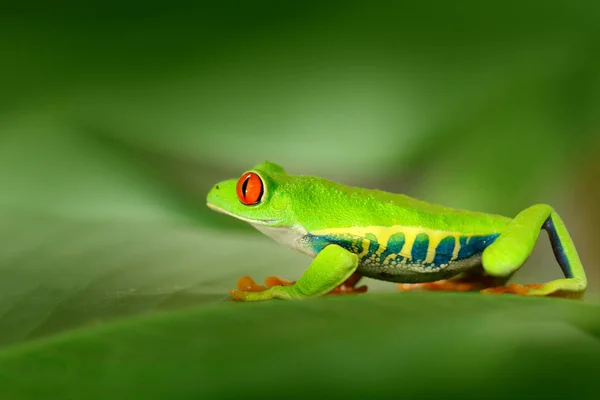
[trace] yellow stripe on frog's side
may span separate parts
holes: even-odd
[[[362,243],[362,249],[358,256],[360,258],[364,257],[368,252],[369,250],[369,242],[368,240],[364,240]]]
[[[461,248],[460,240],[458,235],[456,235],[455,238],[455,244],[451,260],[457,260],[459,252]]]
[[[395,259],[398,255],[396,254],[390,254],[384,259],[383,264],[385,265],[389,264],[391,260]]]
[[[416,237],[422,231],[410,230],[406,230],[396,231],[401,232],[405,234],[405,241],[402,249],[399,254],[406,258],[410,258]],[[381,243],[384,247],[387,243],[387,240]]]

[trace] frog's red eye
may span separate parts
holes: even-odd
[[[240,201],[244,204],[249,205],[253,205],[259,203],[263,195],[264,191],[263,183],[261,179],[257,174],[252,172],[248,172],[242,176],[239,180],[237,184],[237,195]]]

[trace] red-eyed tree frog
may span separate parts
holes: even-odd
[[[586,276],[572,239],[559,215],[548,205],[538,204],[525,209],[513,218],[492,214],[454,209],[417,200],[405,195],[347,186],[318,177],[289,175],[279,165],[266,161],[243,173],[239,179],[231,179],[216,184],[207,195],[207,203],[210,208],[249,223],[280,243],[315,258],[297,282],[269,276],[263,285],[256,284],[249,276],[238,280],[238,289],[231,292],[234,299],[242,301],[256,301],[272,299],[304,299],[332,293],[353,293],[366,291],[366,286],[356,287],[362,276],[398,283],[401,290],[421,288],[436,290],[480,291],[484,293],[506,293],[534,296],[582,297],[587,285]],[[506,283],[530,256],[542,228],[548,232],[555,256],[565,277],[541,284],[519,285]]]

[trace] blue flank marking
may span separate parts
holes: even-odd
[[[412,247],[411,254],[412,263],[422,263],[427,256],[427,252],[429,244],[429,236],[425,233],[421,233],[416,236],[414,243]]]
[[[330,243],[330,242],[326,236],[321,236],[308,234],[307,237],[309,240],[310,245],[312,246],[315,253],[319,253],[324,247]]]
[[[448,264],[451,260],[455,246],[455,238],[452,236],[447,236],[441,240],[435,250],[435,256],[433,262],[433,267],[436,268],[443,264]]]
[[[347,240],[339,236],[327,235],[319,236],[321,235],[313,235],[309,234],[308,237],[313,248],[315,253],[319,253],[324,247],[330,244],[336,244],[344,248],[349,251],[352,251],[352,240]]]
[[[467,247],[467,241],[471,238],[467,236],[460,236],[459,239],[460,249],[457,256],[458,259],[462,259],[470,257],[473,254],[469,254],[471,250],[469,249],[471,248]]]
[[[403,257],[399,255],[405,242],[405,237],[404,233],[396,233],[391,235],[387,243],[385,251],[380,255],[380,263],[383,263],[388,256],[392,254],[396,254],[398,255],[395,259],[396,262],[399,262],[403,260]]]
[[[349,251],[355,253],[360,253],[362,249],[363,238],[354,238],[348,235],[316,235],[308,234],[306,237],[316,254],[317,254],[326,246],[330,244],[336,244]],[[371,242],[369,249],[376,245],[375,250],[376,250],[379,244]]]
[[[469,258],[475,255],[483,252],[483,250],[493,243],[500,234],[489,234],[491,235],[473,236],[462,236],[458,239],[461,246],[458,255],[458,260]]]

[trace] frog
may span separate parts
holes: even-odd
[[[207,207],[247,223],[279,243],[314,259],[298,280],[292,281],[276,276],[268,276],[262,286],[249,276],[241,277],[230,294],[234,300],[247,302],[277,299],[307,299],[332,294],[358,294],[367,292],[367,285],[358,286],[363,277],[395,283],[400,291],[428,290],[439,291],[478,292],[484,294],[511,294],[524,296],[582,298],[587,286],[587,278],[574,243],[563,221],[553,208],[546,204],[536,204],[526,208],[513,218],[497,214],[453,208],[431,203],[402,194],[347,185],[316,176],[288,174],[282,166],[270,161],[265,161],[242,173],[240,177],[222,181],[213,186],[207,194]],[[547,232],[556,259],[564,277],[542,283],[528,284],[507,283],[530,257],[542,229]]]

